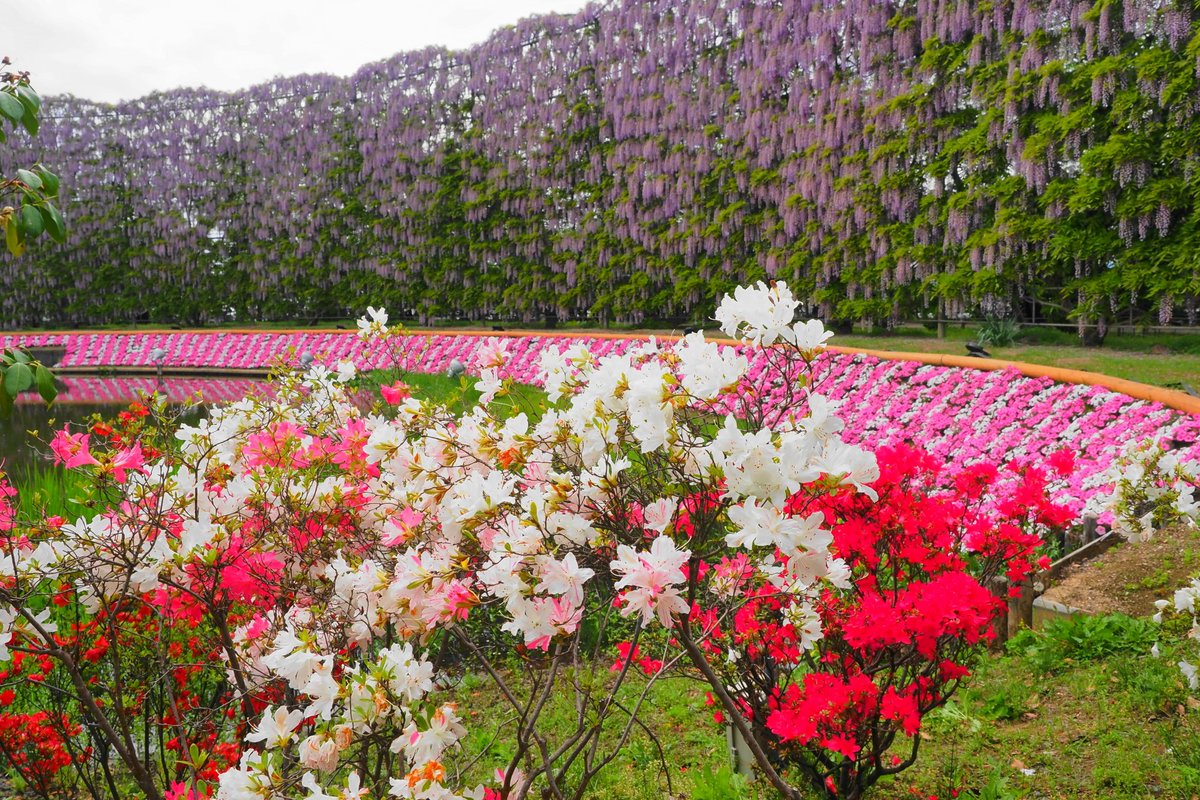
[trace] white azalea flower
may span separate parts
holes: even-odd
[[[249,742],[261,742],[267,749],[284,748],[291,740],[293,733],[304,719],[304,713],[298,709],[290,711],[284,706],[273,709],[269,705],[265,710],[261,720],[254,730],[245,736],[245,740]]]

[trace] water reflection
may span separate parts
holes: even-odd
[[[206,403],[225,402],[242,398],[262,381],[248,378],[165,377],[160,381],[152,376],[88,376],[60,375],[60,393],[53,407],[48,409],[34,392],[20,396],[9,419],[0,419],[0,456],[7,471],[19,475],[36,462],[43,461],[45,448],[29,431],[39,432],[41,440],[49,440],[54,430],[68,423],[82,424],[95,414],[111,417],[142,395],[156,392],[167,397],[173,403],[193,402],[198,395]],[[203,415],[203,407],[190,413],[193,421]]]

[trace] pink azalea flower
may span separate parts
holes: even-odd
[[[390,386],[381,386],[380,389],[381,394],[386,402],[391,405],[397,405],[412,395],[410,389],[406,384],[398,380]]]
[[[120,483],[124,483],[127,477],[127,471],[144,472],[145,457],[139,442],[133,444],[130,448],[119,451],[111,462],[110,468],[116,480]]]
[[[67,468],[73,468],[85,465],[100,463],[91,454],[89,448],[89,435],[85,433],[72,434],[65,428],[58,431],[50,445],[55,457],[55,463],[61,463]]]
[[[396,516],[390,519],[385,527],[385,532],[381,543],[390,547],[402,544],[408,539],[412,531],[423,521],[424,517],[421,513],[411,508],[405,508]]]

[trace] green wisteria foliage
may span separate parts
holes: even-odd
[[[349,78],[300,75],[232,94],[180,89],[113,106],[68,97],[49,100],[40,136],[9,157],[62,164],[62,189],[72,223],[67,243],[31,253],[0,276],[0,309],[11,326],[139,319],[185,322],[340,316],[371,301],[415,318],[588,318],[597,322],[698,321],[712,315],[716,298],[736,285],[766,278],[786,279],[820,317],[843,322],[965,316],[1078,323],[1081,333],[1094,338],[1112,321],[1195,323],[1200,276],[1197,5],[1177,0],[891,0],[700,0],[693,2],[616,0],[569,15],[530,18],[467,51],[428,49],[368,65]]]

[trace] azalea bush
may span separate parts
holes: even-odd
[[[857,797],[878,779],[914,763],[923,716],[946,701],[966,677],[1003,604],[992,579],[1023,580],[1034,568],[1043,539],[1072,516],[1049,499],[1049,474],[1043,465],[969,466],[945,489],[939,461],[909,447],[872,453],[842,441],[843,423],[807,379],[829,336],[818,322],[793,322],[799,302],[783,283],[739,288],[716,314],[724,333],[762,351],[788,402],[763,392],[746,350],[716,345],[697,332],[669,345],[642,340],[601,359],[579,344],[542,350],[538,378],[547,400],[536,410],[514,401],[507,339],[483,339],[473,365],[480,402],[460,414],[389,384],[371,411],[351,402],[356,366],[330,359],[280,371],[269,390],[217,408],[196,425],[172,423],[165,407],[147,403],[108,426],[58,433],[50,445],[58,462],[89,477],[85,514],[76,519],[6,519],[0,574],[0,659],[14,663],[4,682],[14,695],[52,703],[73,790],[100,797],[195,798],[576,798],[634,737],[647,734],[649,689],[667,675],[692,675],[707,684],[716,712],[744,738],[763,777],[787,798],[814,788],[830,796]],[[411,344],[375,310],[359,327],[383,363],[400,363]],[[467,671],[488,681],[499,700],[486,710],[466,707],[452,686]],[[574,714],[567,722],[545,716],[551,699],[569,698]]]
[[[1200,517],[1200,463],[1186,458],[1186,450],[1192,443],[1177,443],[1166,438],[1129,443],[1101,476],[1108,485],[1108,491],[1097,495],[1087,508],[1100,522],[1127,539],[1137,542],[1148,540],[1160,529],[1178,525],[1194,527]]]
[[[723,601],[712,607],[694,606],[678,637],[712,687],[718,718],[731,720],[750,744],[765,775],[785,797],[809,796],[787,778],[793,775],[822,795],[856,798],[883,776],[899,773],[916,762],[923,716],[947,702],[967,676],[980,644],[990,641],[1002,602],[996,597],[995,578],[1014,585],[1048,562],[1038,551],[1073,515],[1049,498],[1046,472],[1039,467],[1013,466],[1021,490],[995,497],[997,468],[981,462],[959,477],[955,492],[938,488],[941,465],[920,450],[907,446],[878,451],[879,476],[866,491],[833,490],[818,483],[789,496],[782,520],[726,535],[725,544],[750,550],[722,557],[708,572]],[[825,565],[811,555],[816,547],[795,550],[796,536],[827,547],[833,558]],[[797,601],[796,588],[820,585],[812,604]],[[1058,469],[1069,469],[1070,460],[1059,458]]]
[[[1175,529],[1195,528],[1200,518],[1200,465],[1186,457],[1187,448],[1193,443],[1164,439],[1131,442],[1103,475],[1108,484],[1107,491],[1096,496],[1087,508],[1102,524],[1132,543],[1140,543]],[[1171,599],[1158,599],[1155,621],[1161,623],[1166,619],[1191,620],[1184,637],[1200,643],[1200,577],[1175,591]],[[1200,672],[1193,662],[1185,658],[1176,663],[1192,691],[1200,689]]]

